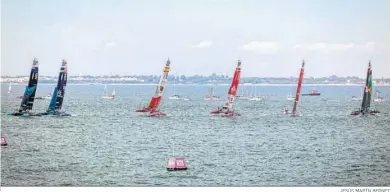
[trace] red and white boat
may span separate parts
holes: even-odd
[[[170,60],[168,59],[166,63],[166,65],[163,70],[163,73],[160,79],[158,86],[157,86],[155,94],[152,98],[148,106],[141,109],[136,110],[136,112],[143,112],[150,113],[150,116],[153,117],[166,116],[166,114],[162,112],[158,109],[166,84],[168,80],[168,74],[170,70]]]
[[[299,100],[300,91],[301,91],[302,82],[304,74],[304,67],[305,63],[303,60],[302,65],[302,67],[301,67],[299,79],[297,88],[295,97],[293,109],[291,115],[292,113],[292,116],[295,116],[296,114],[297,104]],[[288,111],[288,109],[285,109],[284,114],[290,114]]]
[[[320,96],[321,94],[321,93],[313,89],[311,93],[307,93],[301,95],[303,96]]]
[[[233,78],[232,83],[229,90],[228,94],[228,98],[225,103],[223,107],[212,111],[211,114],[222,114],[225,116],[240,116],[240,114],[233,112],[233,104],[238,88],[240,78],[241,68],[241,62],[239,59]]]

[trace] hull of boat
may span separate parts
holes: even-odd
[[[351,114],[351,115],[356,116],[362,114],[363,115],[367,114],[374,115],[378,113],[379,113],[381,112],[377,110],[373,110],[371,111],[370,111],[366,113],[362,113],[359,111],[353,111]]]
[[[40,114],[32,113],[25,113],[16,112],[12,113],[8,113],[9,116],[18,116],[23,117],[38,116],[42,116]]]
[[[210,114],[222,114],[222,116],[229,116],[227,117],[236,116],[242,116],[238,113],[236,113],[229,111],[215,110],[214,110],[210,112],[212,113]]]
[[[107,99],[111,100],[115,98],[116,97],[108,96],[104,96],[103,99]]]
[[[322,94],[318,93],[311,93],[307,94],[302,94],[302,96],[319,96]]]
[[[145,109],[137,109],[136,112],[152,112],[152,109],[148,108],[143,108]]]
[[[207,101],[208,100],[219,100],[219,98],[211,97],[207,97],[203,99]]]
[[[158,117],[167,116],[165,113],[161,112],[151,112],[150,115],[152,117]]]
[[[63,112],[47,112],[43,113],[39,113],[40,116],[72,116],[70,114]]]

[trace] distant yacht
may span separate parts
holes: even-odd
[[[250,98],[248,96],[247,97],[245,93],[244,86],[243,87],[244,83],[241,83],[241,93],[237,95],[236,96],[237,99],[240,100],[249,100]]]
[[[361,101],[362,99],[362,97],[360,97],[352,96],[351,101]],[[363,91],[361,88],[361,95],[363,95]]]
[[[167,98],[170,100],[189,100],[188,98],[180,96],[181,95],[176,94],[176,77],[174,77],[173,90],[173,95]]]
[[[384,97],[383,97],[379,95],[380,93],[380,92],[377,88],[376,90],[376,99],[375,97],[374,102],[384,102],[385,101]]]
[[[295,100],[295,96],[294,98],[291,93],[287,95],[287,100],[290,101],[294,101]]]
[[[106,99],[115,99],[115,95],[116,95],[114,88],[113,91],[111,95],[107,95],[107,85],[105,85],[104,92],[103,93],[103,97],[101,98]]]
[[[210,88],[210,95],[204,97],[204,100],[219,100],[219,96],[214,96],[213,93],[213,88]]]
[[[12,89],[12,85],[10,81],[8,92],[8,94],[10,94]]]
[[[254,97],[252,97],[248,100],[255,101],[264,101],[265,99],[263,97],[259,96],[257,96],[257,86],[255,82],[254,88],[255,92],[254,90]]]

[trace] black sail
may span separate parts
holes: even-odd
[[[67,63],[64,59],[61,66],[59,75],[57,85],[54,90],[53,95],[51,101],[49,105],[48,112],[56,110],[60,110],[62,108],[63,98],[64,100],[65,89],[67,81]]]
[[[30,74],[28,85],[25,90],[21,104],[19,110],[20,113],[32,110],[35,97],[35,95],[38,83],[38,60],[34,58]]]

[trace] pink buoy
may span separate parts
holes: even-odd
[[[174,157],[169,160],[167,170],[170,171],[183,170],[187,170],[187,166],[183,157]]]
[[[1,137],[1,146],[7,146],[7,143],[5,137]]]

